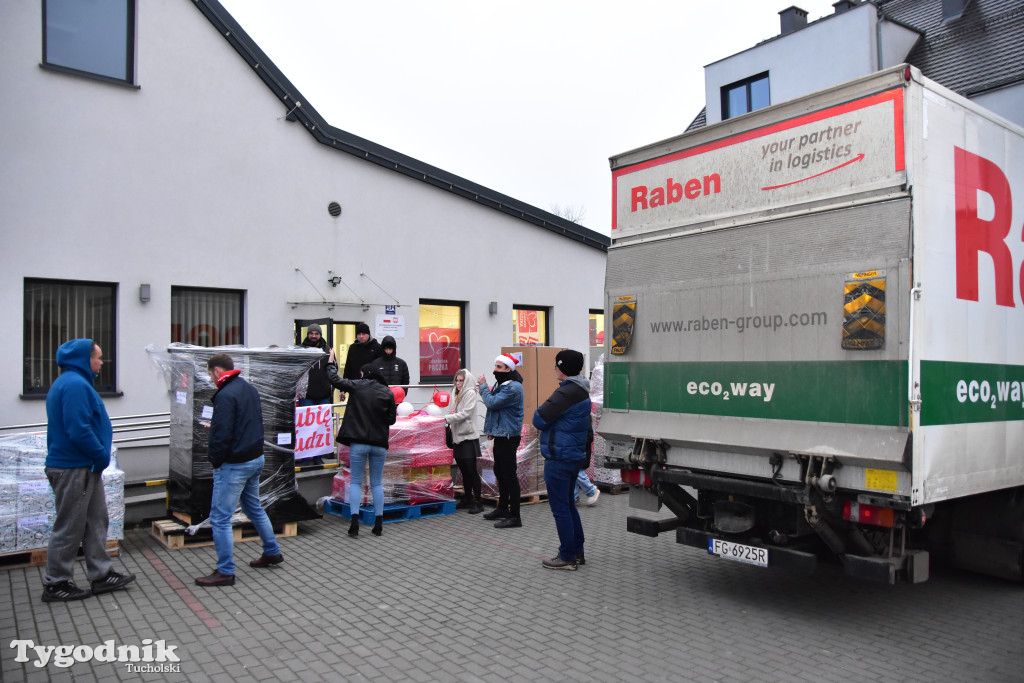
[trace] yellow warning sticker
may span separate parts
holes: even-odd
[[[869,489],[897,492],[897,472],[884,470],[870,469],[865,469],[865,487]]]

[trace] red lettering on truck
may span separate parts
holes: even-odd
[[[996,164],[985,158],[954,146],[956,285],[956,295],[960,300],[979,301],[978,262],[980,253],[984,252],[991,257],[994,268],[996,304],[1014,308],[1012,255],[1005,241],[1011,229],[1012,204],[1010,187],[1007,177]],[[994,204],[994,214],[991,220],[979,218],[977,197],[979,189],[991,196]]]
[[[644,210],[679,202],[684,198],[691,199],[721,192],[721,179],[718,173],[703,176],[703,179],[694,178],[687,180],[684,184],[676,181],[672,178],[668,178],[664,187],[657,186],[652,188],[642,185],[631,188],[631,211]]]

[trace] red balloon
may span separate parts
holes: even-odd
[[[451,398],[449,393],[445,391],[435,391],[432,398],[434,404],[442,408],[448,407]]]
[[[403,402],[405,398],[405,392],[403,388],[399,386],[393,386],[389,387],[393,394],[396,404]]]

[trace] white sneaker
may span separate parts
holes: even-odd
[[[587,497],[587,506],[594,506],[598,500],[600,493],[600,489],[596,489],[593,495]]]

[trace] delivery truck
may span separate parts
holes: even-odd
[[[622,467],[632,507],[662,515],[634,514],[627,519],[627,530],[653,538],[673,531],[677,542],[756,567],[811,571],[822,561],[836,559],[850,576],[887,582],[927,580],[930,558],[941,556],[970,569],[1020,581],[1024,552],[1024,130],[902,65],[612,157],[614,223],[606,270],[606,307],[613,321],[606,343],[604,407],[598,430],[608,441],[607,467]]]

